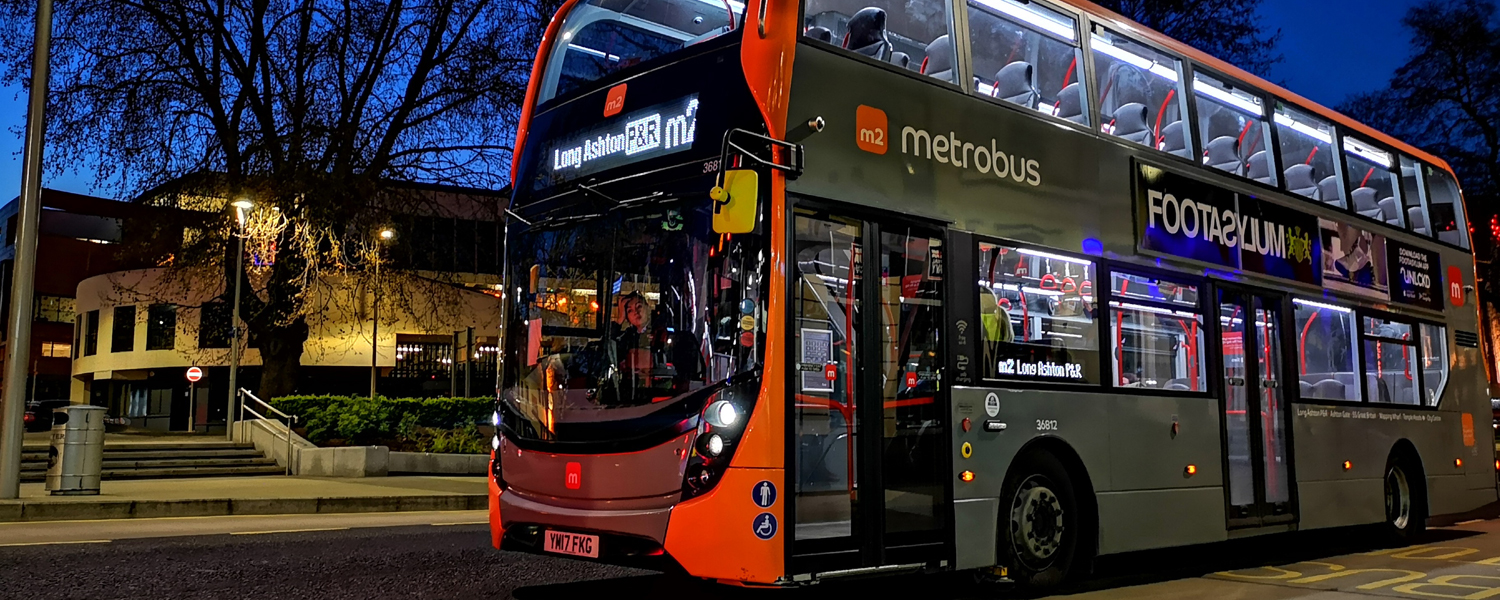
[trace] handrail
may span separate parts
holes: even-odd
[[[238,422],[245,423],[244,414],[248,412],[258,418],[259,422],[264,426],[264,422],[272,420],[254,409],[247,406],[246,397],[263,407],[266,412],[282,417],[286,422],[282,424],[285,431],[280,436],[286,441],[286,475],[292,475],[293,453],[293,445],[292,440],[293,434],[292,425],[300,421],[299,416],[286,413],[265,402],[246,389],[242,388],[236,391],[240,397]],[[273,435],[278,434],[275,430],[265,426]]]

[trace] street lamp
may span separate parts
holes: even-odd
[[[376,397],[378,370],[378,341],[380,274],[380,253],[383,243],[393,240],[395,236],[395,230],[388,228],[384,228],[378,232],[374,252],[374,273],[372,311],[372,358],[370,378],[370,397],[373,402]]]
[[[238,225],[234,296],[231,322],[231,330],[232,334],[229,381],[229,393],[226,414],[226,434],[233,440],[233,427],[238,396],[237,378],[240,360],[240,320],[241,292],[243,276],[243,258],[246,233],[245,229],[248,211],[253,207],[253,203],[245,198],[240,198],[230,204],[236,209],[236,220]]]

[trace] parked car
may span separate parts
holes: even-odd
[[[52,427],[53,419],[53,410],[69,405],[70,401],[66,399],[45,399],[43,400],[31,400],[27,402],[26,410],[23,417],[23,423],[27,431],[35,432],[46,431]]]

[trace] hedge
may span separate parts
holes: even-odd
[[[435,437],[441,447],[467,447],[477,425],[490,423],[494,407],[494,398],[389,398],[378,395],[373,401],[367,396],[288,396],[273,399],[269,402],[278,409],[299,417],[298,429],[303,429],[305,438],[316,444],[375,445],[411,445],[428,446]]]

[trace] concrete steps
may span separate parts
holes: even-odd
[[[105,442],[101,477],[106,480],[275,475],[285,473],[284,469],[250,445],[224,441]],[[47,468],[48,447],[39,445],[23,446],[21,476],[23,482],[44,482]]]

